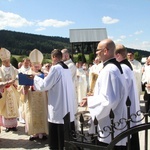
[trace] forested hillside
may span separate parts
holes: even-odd
[[[11,31],[1,30],[0,31],[0,47],[4,47],[11,51],[12,54],[17,55],[29,55],[30,51],[36,48],[40,50],[41,52],[50,54],[50,52],[54,49],[58,48],[59,49],[66,48],[70,48],[69,38],[57,37],[48,36],[38,35],[24,33]]]
[[[57,37],[51,36],[47,36],[31,34],[18,32],[4,30],[0,30],[0,47],[4,47],[11,51],[12,54],[15,55],[29,55],[30,51],[36,48],[40,50],[42,52],[46,54],[50,54],[51,51],[56,48],[60,49],[67,48],[71,49],[71,45],[69,41],[69,38]],[[136,56],[139,61],[142,57],[149,56],[150,56],[150,52],[148,51],[135,49],[127,48],[128,51],[132,51],[136,53]]]

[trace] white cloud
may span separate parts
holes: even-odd
[[[115,39],[112,40],[117,44],[120,43],[118,44],[122,44],[129,48],[137,49],[141,50],[139,49],[143,50],[150,51],[150,41],[141,41],[137,38],[131,41],[132,40],[128,41],[127,40],[120,37],[121,38]]]
[[[108,38],[113,40],[115,38],[112,36],[108,36]]]
[[[131,43],[128,45],[126,45],[126,46],[131,48],[145,50],[150,51],[150,41],[145,41],[141,42],[138,40],[137,42],[135,39],[135,41]]]
[[[61,21],[53,19],[49,19],[39,22],[38,23],[39,26],[48,27],[52,26],[53,27],[60,27],[67,26],[74,23],[74,22],[66,20],[67,21]]]
[[[142,44],[143,49],[146,49],[150,51],[150,41],[143,41]]]
[[[127,37],[125,35],[121,35],[120,37],[121,39],[125,39]]]
[[[134,34],[138,35],[143,33],[143,31],[141,29],[140,31],[136,31]]]
[[[43,21],[38,20],[37,22],[37,20],[30,22],[32,21],[29,21],[22,17],[17,14],[16,14],[9,12],[4,12],[0,10],[0,29],[6,29],[7,27],[16,28],[27,26],[37,26],[37,25],[40,27],[35,30],[37,31],[41,31],[46,29],[46,27],[51,27],[49,26],[56,27],[62,27],[67,26],[74,23],[74,22],[66,20],[67,21],[61,21],[52,19],[48,19]]]
[[[16,28],[24,26],[29,26],[33,24],[33,22],[28,21],[24,18],[22,18],[22,17],[18,15],[13,13],[0,11],[0,29],[5,29],[7,27],[12,27]]]
[[[117,44],[124,44],[121,42],[125,41],[123,40],[127,38],[126,37],[125,35],[121,35],[118,39],[114,39],[114,42]]]
[[[113,41],[116,43],[121,43],[122,41],[122,39],[117,39]]]
[[[120,38],[116,38],[112,36],[107,36],[112,39],[113,39],[113,40],[116,44],[120,43],[118,44],[122,44],[129,48],[137,49],[142,50],[150,51],[150,41],[142,41],[138,38],[135,38],[131,40],[132,39],[129,40],[125,35],[121,35],[121,36],[118,37]],[[133,35],[128,35],[131,37],[133,37]],[[141,31],[140,33],[142,33]]]
[[[46,29],[47,28],[41,27],[39,28],[38,28],[34,31],[42,31]]]
[[[105,24],[113,24],[119,22],[119,19],[114,19],[108,16],[104,16],[102,19],[102,22]]]

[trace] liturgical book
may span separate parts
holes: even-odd
[[[33,78],[32,80],[29,76],[31,75],[20,73],[18,74],[19,84],[20,85],[25,85],[32,86],[33,84]]]

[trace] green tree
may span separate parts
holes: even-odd
[[[93,61],[95,58],[94,53],[90,53],[89,56],[89,63],[93,63]]]
[[[77,61],[82,61],[84,64],[86,61],[86,59],[84,53],[82,56],[82,53],[78,53],[78,57]]]
[[[24,55],[22,56],[18,56],[20,57],[16,58],[18,62],[22,62],[24,58],[28,57]]]
[[[18,62],[16,58],[15,57],[11,57],[10,62],[15,68],[18,68]]]
[[[134,58],[139,61],[141,61],[142,56],[138,53],[140,52],[135,52],[134,54]]]

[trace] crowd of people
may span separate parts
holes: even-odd
[[[18,68],[13,67],[10,61],[11,54],[9,50],[2,48],[0,50],[0,58],[2,62],[0,69],[0,126],[6,127],[5,132],[13,131],[17,131],[17,120],[25,124],[25,131],[29,136],[29,140],[32,141],[38,139],[44,140],[48,138],[50,149],[63,149],[64,145],[64,130],[63,132],[64,124],[63,117],[70,111],[70,123],[72,130],[76,130],[78,125],[75,119],[75,115],[78,111],[78,106],[88,108],[92,119],[91,126],[89,130],[89,134],[93,134],[95,128],[93,123],[96,116],[98,123],[98,128],[101,129],[105,126],[110,126],[109,114],[110,110],[113,110],[115,117],[114,121],[118,121],[121,118],[127,118],[126,103],[127,98],[129,98],[131,102],[131,113],[136,113],[140,108],[140,96],[143,89],[145,92],[144,99],[148,101],[146,111],[149,111],[150,101],[150,77],[149,72],[150,68],[150,57],[148,57],[147,62],[142,66],[140,62],[134,59],[134,55],[132,52],[128,52],[124,46],[120,44],[116,44],[110,39],[106,39],[99,42],[96,52],[96,57],[91,65],[81,61],[74,63],[68,49],[61,49],[63,50],[54,49],[51,53],[51,63],[42,64],[43,58],[43,54],[37,49],[32,50],[28,57],[23,59],[23,61],[18,63]],[[139,149],[139,143],[138,134],[133,134],[131,137],[131,147],[137,150]],[[26,74],[28,79],[29,80],[33,81],[32,84],[26,84],[26,82],[19,84],[20,79],[18,74]],[[126,148],[126,138],[117,143],[115,148],[121,150]],[[110,143],[111,139],[110,137],[106,138],[98,138],[99,145],[106,145]],[[115,136],[123,131],[115,131]],[[137,125],[136,123],[132,123],[130,127]],[[105,133],[100,133],[102,137],[105,137]]]

